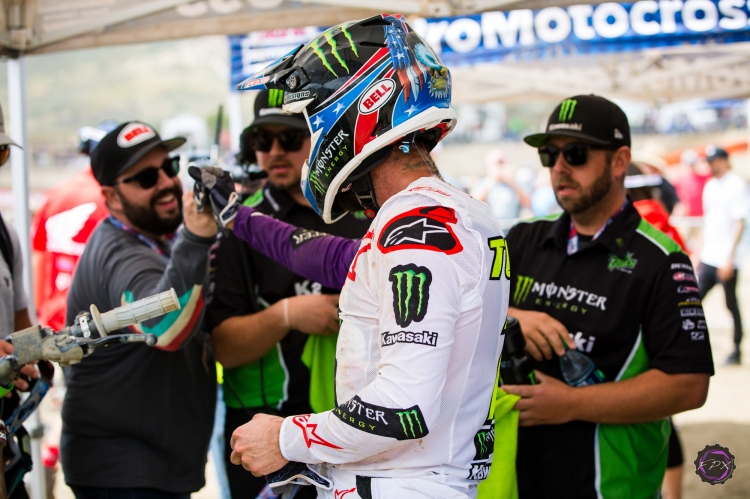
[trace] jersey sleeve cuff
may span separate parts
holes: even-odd
[[[304,439],[300,434],[299,429],[293,422],[293,417],[286,417],[281,426],[279,437],[279,445],[282,456],[289,461],[302,462],[310,463],[311,458],[309,451],[305,444]]]

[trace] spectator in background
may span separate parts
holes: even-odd
[[[698,217],[703,216],[703,212],[702,195],[704,187],[711,177],[710,172],[705,171],[705,168],[700,159],[698,152],[693,149],[686,149],[681,156],[681,162],[686,168],[685,173],[676,178],[673,183],[675,189],[680,201],[681,206],[675,213],[676,215]]]
[[[703,246],[699,254],[700,265],[699,280],[701,299],[718,283],[722,284],[725,294],[726,305],[732,315],[734,322],[734,350],[727,359],[726,364],[741,364],[740,346],[743,335],[741,317],[736,292],[738,271],[741,259],[738,249],[744,226],[744,219],[748,216],[747,187],[742,178],[732,172],[727,152],[719,147],[707,146],[706,151],[707,159],[713,178],[709,180],[703,192],[704,221],[703,228]]]
[[[29,314],[23,280],[23,263],[21,249],[16,231],[0,216],[0,338],[4,338],[16,331],[32,326]],[[14,388],[28,390],[28,384],[23,378],[19,378],[8,387],[0,387],[0,397],[4,397],[0,406],[0,418],[6,421],[19,405],[19,397]],[[11,146],[19,147],[5,134],[2,110],[0,106],[0,166],[4,165],[10,157]],[[10,494],[10,499],[22,499],[29,498],[24,487],[17,487]],[[13,345],[0,339],[0,356],[13,353]],[[27,365],[20,372],[25,375],[37,379],[38,373],[34,366]],[[23,468],[26,464],[16,459],[6,465],[4,473],[14,467]],[[21,449],[21,452],[29,453],[26,449]]]
[[[67,295],[73,276],[73,271],[84,249],[86,242],[96,226],[108,213],[100,187],[93,174],[88,163],[79,173],[48,190],[45,194],[32,222],[32,236],[35,300],[39,322],[57,331],[64,327]],[[93,127],[82,127],[78,133],[79,142],[78,151],[88,156],[106,134],[117,126],[117,122],[107,121]]]
[[[627,192],[640,216],[660,231],[666,234],[681,246],[682,250],[687,253],[686,247],[679,233],[669,222],[669,215],[664,205],[660,199],[660,186],[666,181],[657,173],[646,173],[642,165],[631,163],[628,168],[625,180],[625,185]]]
[[[479,179],[471,189],[470,195],[475,198],[488,204],[495,218],[499,220],[506,219],[514,219],[519,217],[522,206],[530,206],[529,196],[515,183],[513,169],[506,163],[505,155],[501,149],[494,149],[487,154],[486,161],[487,175]]]

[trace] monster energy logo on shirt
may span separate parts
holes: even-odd
[[[494,442],[495,436],[494,419],[487,419],[474,437],[475,455],[471,464],[470,474],[467,478],[471,480],[482,480],[486,478],[489,473],[490,468],[494,451]]]
[[[533,278],[527,276],[523,276],[519,275],[517,278],[516,285],[513,297],[513,301],[515,305],[519,305],[526,300],[534,282]]]
[[[364,432],[380,436],[404,440],[417,439],[425,437],[429,432],[419,406],[415,406],[405,409],[393,409],[380,406],[363,401],[359,396],[354,396],[352,399],[342,404],[337,408],[333,410],[333,414],[346,424]]]
[[[561,104],[559,114],[558,121],[562,122],[569,121],[572,119],[576,105],[577,105],[577,101],[573,99],[565,99]]]
[[[429,289],[432,279],[432,275],[429,269],[411,264],[397,266],[391,269],[389,279],[392,283],[393,301],[394,314],[396,322],[403,329],[413,322],[419,322],[423,320],[428,309],[429,295]]]

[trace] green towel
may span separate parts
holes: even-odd
[[[335,365],[336,345],[338,333],[325,336],[309,335],[301,357],[302,362],[310,369],[310,404],[314,413],[324,412],[335,408]]]
[[[518,499],[518,495],[516,471],[516,459],[519,411],[511,410],[520,398],[520,396],[507,394],[504,390],[498,388],[495,404],[495,438],[493,460],[488,478],[479,484],[477,499]]]

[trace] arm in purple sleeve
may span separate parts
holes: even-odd
[[[349,268],[359,248],[360,241],[329,235],[307,239],[304,243],[295,245],[294,236],[300,234],[303,229],[264,215],[249,207],[241,207],[234,222],[234,234],[256,250],[296,273],[330,288],[341,289],[345,282]]]

